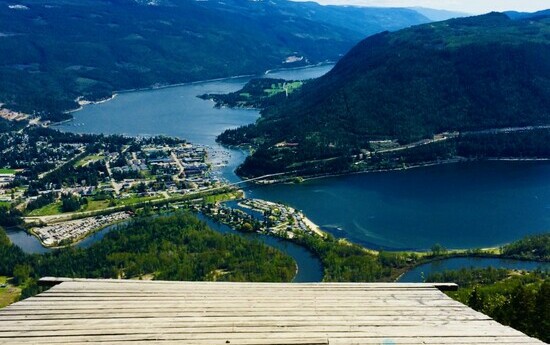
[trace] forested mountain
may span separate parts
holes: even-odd
[[[75,100],[80,95],[91,101],[107,97],[117,90],[137,88],[261,72],[274,67],[291,66],[337,59],[366,35],[385,30],[392,30],[430,21],[414,10],[323,6],[313,3],[298,3],[285,0],[263,1],[235,0],[217,1],[169,0],[142,1],[124,0],[31,0],[9,1],[0,0],[0,102],[9,108],[30,113],[36,112],[55,119],[62,119],[61,111],[77,107]]]
[[[434,134],[453,131],[467,132],[513,126],[550,125],[550,16],[537,16],[522,20],[513,20],[501,13],[492,13],[481,16],[456,19],[417,26],[392,33],[386,32],[374,35],[364,40],[351,50],[327,75],[306,84],[277,105],[265,108],[257,124],[223,133],[218,140],[228,144],[250,143],[258,147],[253,156],[248,159],[241,171],[244,176],[294,169],[299,162],[357,155],[362,149],[374,152],[373,141],[392,140],[401,145],[432,138]],[[293,144],[294,149],[289,149],[285,142]]]

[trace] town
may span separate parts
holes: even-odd
[[[28,126],[21,129],[0,134],[0,206],[9,212],[20,215],[23,222],[22,226],[39,238],[43,246],[54,247],[73,244],[101,228],[128,219],[134,211],[147,205],[166,205],[202,195],[221,193],[233,189],[212,171],[224,165],[224,157],[217,152],[210,155],[206,147],[192,144],[180,139],[164,137],[136,138],[117,136],[85,135],[65,133],[38,126]]]
[[[218,221],[228,225],[233,228],[245,232],[256,232],[268,234],[287,239],[292,239],[298,234],[325,236],[323,232],[301,212],[289,206],[259,199],[251,199],[246,198],[222,203],[206,204],[201,206],[195,205],[196,210],[205,214]]]
[[[130,213],[124,212],[118,212],[109,215],[92,217],[41,227],[33,228],[31,230],[41,241],[45,246],[50,247],[54,245],[59,246],[65,244],[71,244],[85,237],[92,232],[101,228],[124,220],[130,218]]]

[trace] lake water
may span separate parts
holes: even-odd
[[[323,268],[319,259],[302,246],[267,235],[252,233],[251,234],[238,232],[223,224],[215,221],[199,213],[198,218],[207,223],[213,229],[218,232],[225,234],[232,234],[246,238],[246,239],[260,241],[285,253],[292,257],[298,266],[298,270],[294,278],[293,282],[318,282],[322,280],[323,276]],[[13,229],[6,230],[8,236],[12,242],[22,248],[24,252],[41,254],[51,251],[51,249],[43,247],[38,239],[34,236],[27,234],[25,231]],[[89,247],[100,240],[111,231],[116,231],[122,224],[114,224],[94,233],[77,244],[76,247],[83,248]]]
[[[249,197],[285,202],[302,211],[325,230],[338,237],[346,237],[353,241],[370,247],[396,249],[427,249],[437,242],[449,248],[474,248],[498,246],[519,239],[525,235],[550,231],[550,162],[477,162],[446,165],[392,172],[373,173],[314,180],[299,185],[274,185],[251,189],[246,192]]]
[[[203,215],[199,215],[199,218],[204,221],[213,229],[219,232],[227,234],[235,234],[248,239],[260,241],[272,247],[276,248],[292,257],[297,262],[298,270],[293,282],[320,282],[323,277],[323,268],[320,260],[305,248],[294,243],[263,234],[251,233],[240,233],[221,223],[213,221],[213,220]]]
[[[550,231],[550,162],[478,162],[414,169],[405,171],[364,174],[315,180],[296,185],[279,185],[254,187],[247,191],[248,196],[283,202],[303,211],[313,221],[336,236],[348,238],[355,242],[373,247],[395,249],[426,249],[438,242],[449,248],[471,248],[496,246],[516,240],[528,234]],[[132,135],[174,135],[196,143],[210,146],[214,150],[228,154],[229,165],[217,172],[232,182],[239,180],[232,171],[247,156],[244,152],[222,148],[215,143],[215,137],[224,130],[253,122],[259,117],[258,111],[238,109],[215,109],[212,102],[199,99],[197,95],[208,93],[224,93],[239,90],[249,78],[236,78],[223,80],[197,83],[169,88],[120,94],[114,100],[100,104],[86,106],[83,110],[74,113],[75,120],[59,127],[67,131],[91,133],[114,133]],[[314,68],[275,72],[268,76],[292,79],[312,78],[326,73],[332,66],[323,66]]]
[[[526,261],[512,260],[492,258],[460,257],[436,261],[419,266],[407,272],[400,277],[399,282],[423,282],[425,277],[433,273],[472,267],[479,268],[485,268],[489,267],[510,269],[519,270],[534,270],[539,268],[545,270],[550,270],[550,264]]]
[[[195,96],[207,93],[226,93],[236,91],[243,87],[250,77],[243,77],[213,81],[193,83],[184,85],[153,90],[120,93],[115,99],[104,103],[87,105],[81,110],[73,113],[75,120],[56,127],[61,130],[82,133],[99,133],[138,136],[168,135],[183,138],[193,143],[209,146],[211,150],[221,154],[229,163],[216,172],[231,182],[240,181],[233,171],[245,159],[247,152],[224,148],[215,142],[216,136],[227,129],[254,122],[259,116],[258,111],[242,109],[214,109],[213,102],[201,100]],[[234,231],[225,225],[214,222],[207,218],[200,216],[214,229],[223,233],[231,233],[263,242],[288,254],[297,262],[299,268],[294,282],[313,282],[322,280],[323,274],[321,262],[303,247],[265,235],[253,234],[242,234]],[[314,67],[288,70],[273,71],[259,77],[296,79],[305,80],[321,76],[331,69],[332,64]],[[21,230],[11,229],[6,231],[11,241],[28,253],[44,253],[51,250],[42,246],[38,239]],[[107,234],[119,225],[113,225],[96,232],[77,244],[77,247],[85,248],[102,239]]]
[[[132,136],[145,136],[164,135],[180,137],[193,143],[209,146],[213,152],[221,152],[229,163],[218,173],[231,182],[236,182],[240,179],[232,172],[245,159],[246,153],[239,150],[233,150],[222,147],[215,142],[216,137],[225,130],[254,122],[259,116],[258,110],[242,109],[216,109],[213,102],[200,99],[197,95],[208,94],[220,94],[239,91],[251,77],[242,77],[188,84],[160,89],[121,93],[115,99],[103,103],[87,105],[81,110],[73,113],[74,120],[56,127],[62,130],[80,133],[122,134]],[[325,65],[308,68],[274,71],[260,77],[295,79],[304,80],[321,76],[330,70],[333,65]]]

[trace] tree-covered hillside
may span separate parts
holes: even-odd
[[[264,110],[261,117],[255,125],[228,131],[220,136],[220,141],[229,144],[251,143],[258,148],[241,169],[242,174],[249,175],[294,169],[296,163],[356,155],[362,150],[375,151],[371,144],[385,140],[394,140],[401,145],[429,138],[439,133],[456,131],[465,132],[516,126],[547,125],[550,121],[550,17],[540,16],[524,20],[513,20],[501,13],[492,13],[487,15],[426,24],[391,33],[385,32],[367,38],[350,51],[327,75],[306,84],[283,101]],[[274,150],[274,144],[293,142],[294,150],[280,145]]]
[[[313,3],[297,3],[284,0],[268,1],[229,0],[225,2],[181,0],[159,1],[107,0],[22,0],[17,2],[0,0],[0,102],[10,109],[39,114],[57,120],[69,116],[60,114],[65,110],[78,107],[74,100],[80,96],[92,101],[107,97],[117,90],[138,88],[259,72],[276,67],[297,65],[337,59],[366,35],[388,29],[393,30],[429,20],[415,11],[404,9],[371,9],[330,6],[326,7]]]
[[[30,279],[29,291],[23,293],[23,298],[36,292],[35,279],[46,276],[85,277],[94,278],[134,278],[146,276],[161,280],[260,281],[289,282],[295,276],[296,265],[292,258],[259,242],[252,242],[234,235],[223,235],[214,231],[194,216],[186,213],[179,213],[171,216],[161,216],[153,218],[139,218],[106,235],[101,241],[85,249],[71,247],[58,250],[42,255],[27,255],[18,247],[11,244],[3,229],[0,227],[0,276],[6,275],[15,278],[19,284]]]
[[[500,323],[510,326],[522,332],[546,342],[550,341],[550,279],[548,271],[520,272],[489,267],[484,269],[463,269],[432,274],[427,277],[427,282],[454,282],[459,284],[459,290],[455,292],[448,292],[449,296],[462,303],[493,318]]]

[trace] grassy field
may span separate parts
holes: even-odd
[[[29,213],[29,216],[44,216],[61,214],[62,213],[61,206],[61,202],[56,202],[47,205],[41,208],[34,210]]]
[[[4,276],[0,276],[0,308],[2,308],[17,301],[20,295],[21,291],[20,289],[8,283],[8,277]],[[6,287],[1,287],[4,286]]]
[[[117,201],[117,205],[130,205],[142,202],[151,201],[153,200],[162,199],[162,196],[151,196],[143,197],[135,196],[131,196],[131,197],[118,200]]]
[[[4,206],[8,207],[12,204],[10,202],[4,201],[0,201],[0,207]]]
[[[281,84],[283,83],[276,84],[272,84],[271,89],[268,89],[264,90],[270,97],[280,93],[285,92],[285,88],[287,90],[289,94],[299,88],[303,85],[303,82],[299,81],[294,81],[296,82]]]
[[[74,165],[74,167],[80,167],[88,164],[94,162],[101,160],[105,158],[105,156],[101,155],[89,155],[76,162]]]
[[[12,169],[1,168],[0,170],[0,174],[15,174],[16,172],[16,170]]]
[[[218,194],[212,195],[204,197],[204,201],[207,203],[213,203],[226,201],[241,198],[243,194],[239,191],[235,191],[237,192],[233,192]]]
[[[104,209],[108,207],[109,207],[109,200],[94,200],[90,198],[88,198],[88,204],[84,206],[81,210],[82,211],[95,211]]]
[[[141,173],[139,174],[143,177],[142,178],[149,180],[156,180],[156,176],[151,174],[152,173],[148,170],[143,170],[139,172]]]

